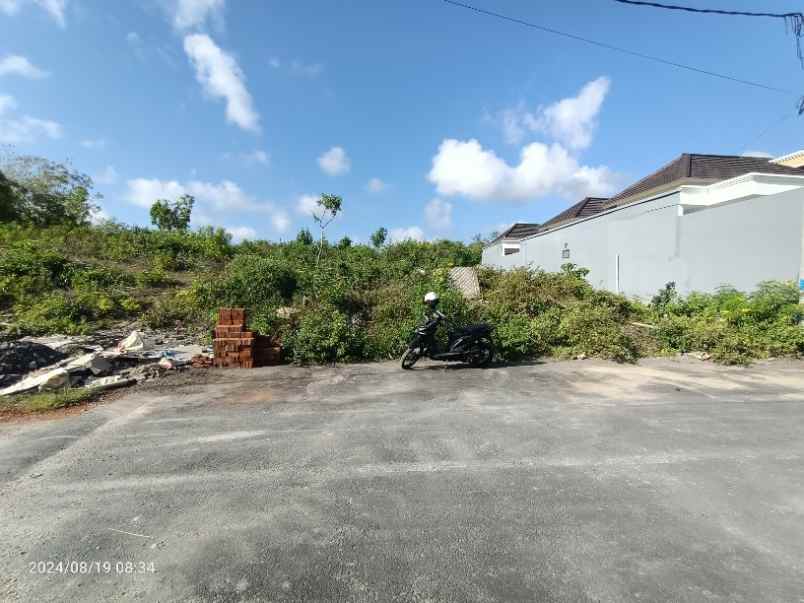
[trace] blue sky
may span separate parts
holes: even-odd
[[[435,0],[342,2],[229,0],[0,0],[0,143],[15,152],[68,161],[95,178],[105,214],[128,223],[148,224],[148,205],[158,197],[191,193],[198,199],[193,224],[224,226],[238,238],[288,239],[312,222],[307,212],[314,196],[327,191],[344,196],[344,214],[331,226],[331,239],[346,235],[363,242],[380,225],[397,237],[468,239],[518,221],[542,221],[587,194],[608,194],[684,152],[780,155],[804,147],[804,118],[795,118],[796,95],[778,94],[667,67],[486,17]],[[804,93],[804,72],[796,59],[794,42],[781,21],[694,15],[621,5],[610,0],[474,1],[477,6],[638,51]],[[759,1],[687,0],[690,5],[758,10],[768,5]],[[800,10],[796,2],[778,0],[773,9]]]

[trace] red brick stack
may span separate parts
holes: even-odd
[[[241,308],[220,308],[218,323],[214,330],[214,363],[215,367],[240,368],[253,368],[254,333],[245,329],[245,310]]]
[[[219,308],[219,322],[215,328],[213,345],[214,351],[214,366],[230,368],[252,368],[256,366],[263,366],[279,364],[281,357],[281,349],[270,336],[257,335],[253,332],[245,329],[246,317],[244,308]]]

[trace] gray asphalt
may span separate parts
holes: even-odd
[[[720,367],[694,360],[650,360],[634,368],[589,360],[476,370],[429,365],[405,373],[392,363],[311,369],[283,367],[250,370],[194,371],[71,416],[0,424],[0,601],[260,601],[264,600],[581,601],[804,601],[804,362],[773,362],[746,369]]]

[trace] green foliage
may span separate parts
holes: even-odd
[[[39,157],[19,155],[4,158],[1,163],[2,171],[5,175],[0,180],[0,221],[17,221],[44,226],[58,224],[82,225],[87,223],[96,206],[93,202],[92,181],[87,175],[75,171],[68,165],[55,162]]]
[[[365,333],[359,326],[344,313],[333,306],[325,304],[306,309],[300,319],[297,326],[285,339],[286,351],[296,363],[317,363],[340,362],[362,359]]]
[[[310,231],[306,228],[302,228],[297,235],[296,242],[300,243],[304,245],[311,245],[314,241],[313,237]]]
[[[195,308],[203,315],[213,317],[218,307],[245,307],[249,313],[273,313],[278,306],[289,303],[297,287],[297,275],[288,263],[278,258],[249,254],[237,255],[234,260],[228,264],[224,273],[210,273],[201,277],[192,284],[189,294],[191,306]]]
[[[480,268],[481,300],[466,301],[447,281],[450,267],[478,265],[483,245],[450,241],[386,243],[387,231],[379,228],[369,245],[357,244],[346,238],[332,245],[323,236],[316,246],[307,228],[292,242],[246,241],[234,246],[225,230],[206,227],[194,232],[185,230],[192,204],[188,199],[185,214],[179,211],[157,230],[106,223],[96,226],[81,224],[80,216],[46,225],[16,216],[12,223],[0,224],[0,312],[10,318],[12,333],[85,332],[114,321],[138,317],[151,327],[193,326],[210,327],[219,306],[244,306],[248,311],[250,328],[282,337],[288,356],[298,362],[334,362],[399,358],[424,312],[422,298],[427,291],[437,291],[450,329],[483,320],[493,324],[495,345],[502,359],[515,360],[545,356],[590,356],[629,362],[644,354],[702,351],[722,363],[747,363],[756,358],[804,356],[804,332],[797,288],[790,283],[764,282],[750,295],[727,287],[710,294],[691,294],[682,298],[670,283],[647,305],[593,287],[586,281],[587,270],[568,263],[557,273],[526,269],[504,271]],[[86,204],[77,181],[64,183],[60,205],[65,213],[72,203]],[[333,218],[342,207],[340,197],[323,195],[319,204],[320,214]],[[0,178],[0,196],[18,185]],[[8,217],[22,206],[15,202],[0,208]],[[444,344],[448,328],[436,334]]]
[[[798,290],[793,283],[765,282],[752,294],[748,295],[730,288],[723,288],[712,294],[691,294],[686,299],[674,296],[662,304],[652,304],[652,317],[658,328],[655,335],[664,351],[685,353],[697,351],[709,353],[714,360],[727,364],[748,364],[752,359],[785,356],[795,357],[804,354],[804,330],[801,325],[802,309],[798,302]]]
[[[519,360],[536,356],[537,352],[536,342],[531,326],[531,321],[526,315],[516,314],[503,319],[495,325],[495,340],[497,352],[504,358],[510,360]]]
[[[576,356],[581,354],[624,362],[634,362],[637,357],[636,347],[632,339],[624,332],[622,323],[616,311],[610,307],[589,302],[585,302],[573,306],[562,316],[558,331],[558,338],[565,344],[572,355]]]
[[[388,235],[388,230],[384,227],[379,227],[371,236],[371,242],[374,247],[378,249],[382,247],[385,243]]]
[[[173,203],[163,199],[158,200],[151,206],[150,213],[151,223],[155,225],[160,230],[175,231],[186,231],[189,227],[192,210],[195,200],[193,196],[185,194],[181,196]]]

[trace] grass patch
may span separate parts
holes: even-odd
[[[100,396],[101,392],[79,388],[46,392],[0,397],[0,413],[21,414],[36,413],[65,408],[97,400]]]

